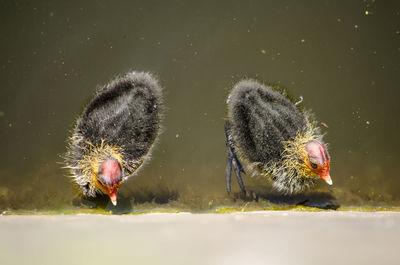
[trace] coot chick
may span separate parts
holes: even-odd
[[[246,193],[245,185],[240,174],[245,172],[239,160],[245,161],[248,170],[254,175],[260,174],[270,179],[275,189],[285,194],[291,194],[298,193],[307,189],[313,185],[319,177],[332,186],[332,181],[329,173],[330,167],[330,158],[325,144],[312,114],[299,105],[300,101],[296,103],[293,97],[287,95],[287,93],[276,87],[263,85],[253,80],[243,80],[236,84],[230,93],[227,100],[228,117],[225,126],[226,143],[228,151],[228,156],[226,170],[226,188],[229,195],[231,188],[231,178],[232,164],[241,190]]]
[[[160,132],[160,111],[162,100],[162,90],[154,76],[144,72],[131,72],[117,78],[101,89],[97,93],[77,120],[72,135],[69,139],[68,150],[65,156],[66,167],[70,170],[72,183],[80,195],[89,199],[104,195],[108,196],[113,204],[117,205],[117,193],[122,183],[137,172],[145,162],[149,160],[151,151]]]

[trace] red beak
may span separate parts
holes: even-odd
[[[116,192],[111,192],[109,195],[110,199],[114,206],[118,205],[117,204],[117,196]]]
[[[119,189],[120,185],[120,183],[116,183],[115,185],[114,183],[112,187],[108,186],[105,188],[107,188],[107,192],[111,201],[115,207],[117,204],[117,193]]]
[[[328,174],[324,176],[320,176],[320,178],[324,180],[327,184],[332,185],[333,183],[331,178],[329,174],[328,172]]]

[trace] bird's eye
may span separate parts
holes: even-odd
[[[104,184],[101,180],[97,178],[98,183],[103,186],[104,186]]]
[[[319,166],[318,165],[310,161],[310,164],[313,169],[315,169]]]

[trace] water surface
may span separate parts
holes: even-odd
[[[164,123],[165,130],[149,164],[135,177],[123,185],[120,194],[135,205],[173,202],[179,208],[198,210],[216,206],[235,204],[234,200],[226,195],[224,187],[224,173],[226,157],[223,128],[225,113],[224,101],[229,89],[242,78],[252,78],[285,86],[295,95],[305,97],[304,105],[315,112],[317,119],[330,127],[323,129],[332,159],[333,187],[320,182],[315,191],[332,196],[343,206],[400,206],[399,122],[400,30],[400,1],[217,1],[130,1],[118,2],[101,0],[94,4],[45,1],[1,1],[0,6],[0,76],[1,84],[0,113],[0,209],[70,209],[75,196],[66,174],[59,163],[75,120],[92,96],[97,86],[105,84],[116,75],[130,70],[150,71],[158,75],[165,92],[166,113]],[[277,195],[273,193],[265,179],[244,177],[249,190],[255,191],[263,202],[276,201]],[[239,192],[238,186],[234,183],[233,190]],[[238,199],[243,204],[250,199]]]

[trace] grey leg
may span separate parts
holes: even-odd
[[[246,190],[241,176],[241,173],[245,173],[245,172],[236,155],[236,153],[233,145],[229,136],[228,128],[229,126],[228,121],[225,125],[226,146],[228,151],[227,163],[226,168],[226,185],[227,193],[230,194],[231,190],[231,178],[232,164],[233,166],[238,183],[243,193],[246,194]]]

